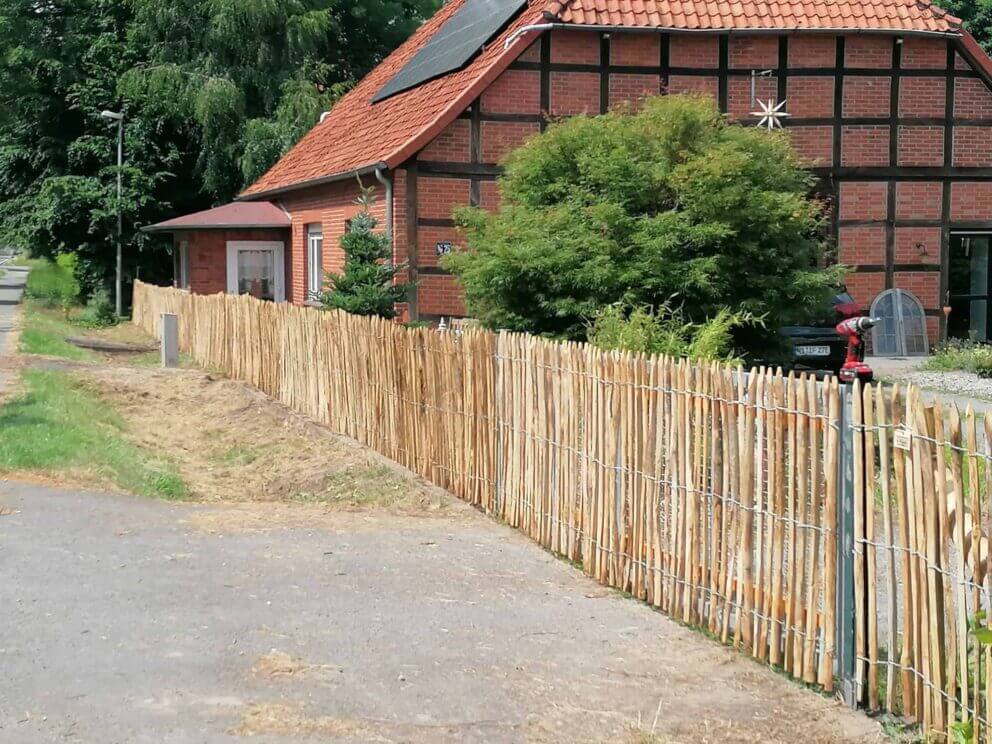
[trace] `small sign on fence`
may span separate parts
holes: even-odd
[[[907,428],[903,427],[894,429],[893,434],[893,446],[898,449],[908,451],[911,449],[911,442],[912,436],[910,432]]]

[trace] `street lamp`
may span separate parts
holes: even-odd
[[[116,313],[119,318],[122,314],[122,174],[124,113],[105,110],[100,114],[103,118],[117,122],[118,132],[117,163],[117,240],[116,263],[115,302]]]

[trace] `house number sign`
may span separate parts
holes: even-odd
[[[452,249],[452,245],[451,241],[437,241],[436,244],[436,256],[442,256],[450,253]]]

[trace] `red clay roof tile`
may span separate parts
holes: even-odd
[[[253,202],[234,202],[213,208],[185,215],[142,228],[149,232],[167,232],[188,229],[230,228],[279,228],[291,226],[291,219],[285,211],[268,201],[257,201]]]
[[[830,0],[822,2],[743,0],[705,2],[701,0],[535,0],[466,67],[374,104],[370,99],[437,31],[466,1],[451,0],[335,105],[329,115],[298,142],[272,168],[241,194],[242,199],[252,199],[378,167],[396,168],[423,147],[458,115],[527,47],[533,31],[504,50],[504,40],[524,26],[543,22],[695,31],[736,30],[795,30],[909,32],[964,34],[958,20],[925,0]],[[989,59],[979,61],[983,69]]]
[[[622,17],[622,25],[636,27],[661,27],[684,30],[778,30],[795,29],[954,33],[960,29],[960,21],[925,0],[837,0],[822,2],[744,0],[740,2],[685,0],[648,0],[642,3],[637,0],[556,0],[548,6],[549,15],[559,22],[580,25],[616,25],[617,13]]]
[[[542,21],[543,4],[528,7],[466,67],[374,104],[370,99],[434,34],[453,13],[464,4],[464,0],[451,0],[335,105],[329,115],[306,135],[267,172],[240,196],[246,198],[383,164],[391,168],[400,164],[427,143],[480,93],[512,60],[527,48],[526,39],[518,39],[508,50],[504,50],[504,40],[518,28]]]

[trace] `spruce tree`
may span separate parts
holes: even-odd
[[[363,188],[361,195],[356,202],[362,209],[349,223],[347,230],[340,241],[345,257],[344,272],[340,275],[328,273],[320,301],[325,308],[340,309],[352,314],[393,318],[398,314],[394,304],[405,301],[408,285],[396,282],[395,278],[405,267],[392,264],[391,245],[386,233],[374,232],[378,222],[371,212],[374,201],[373,188]]]

